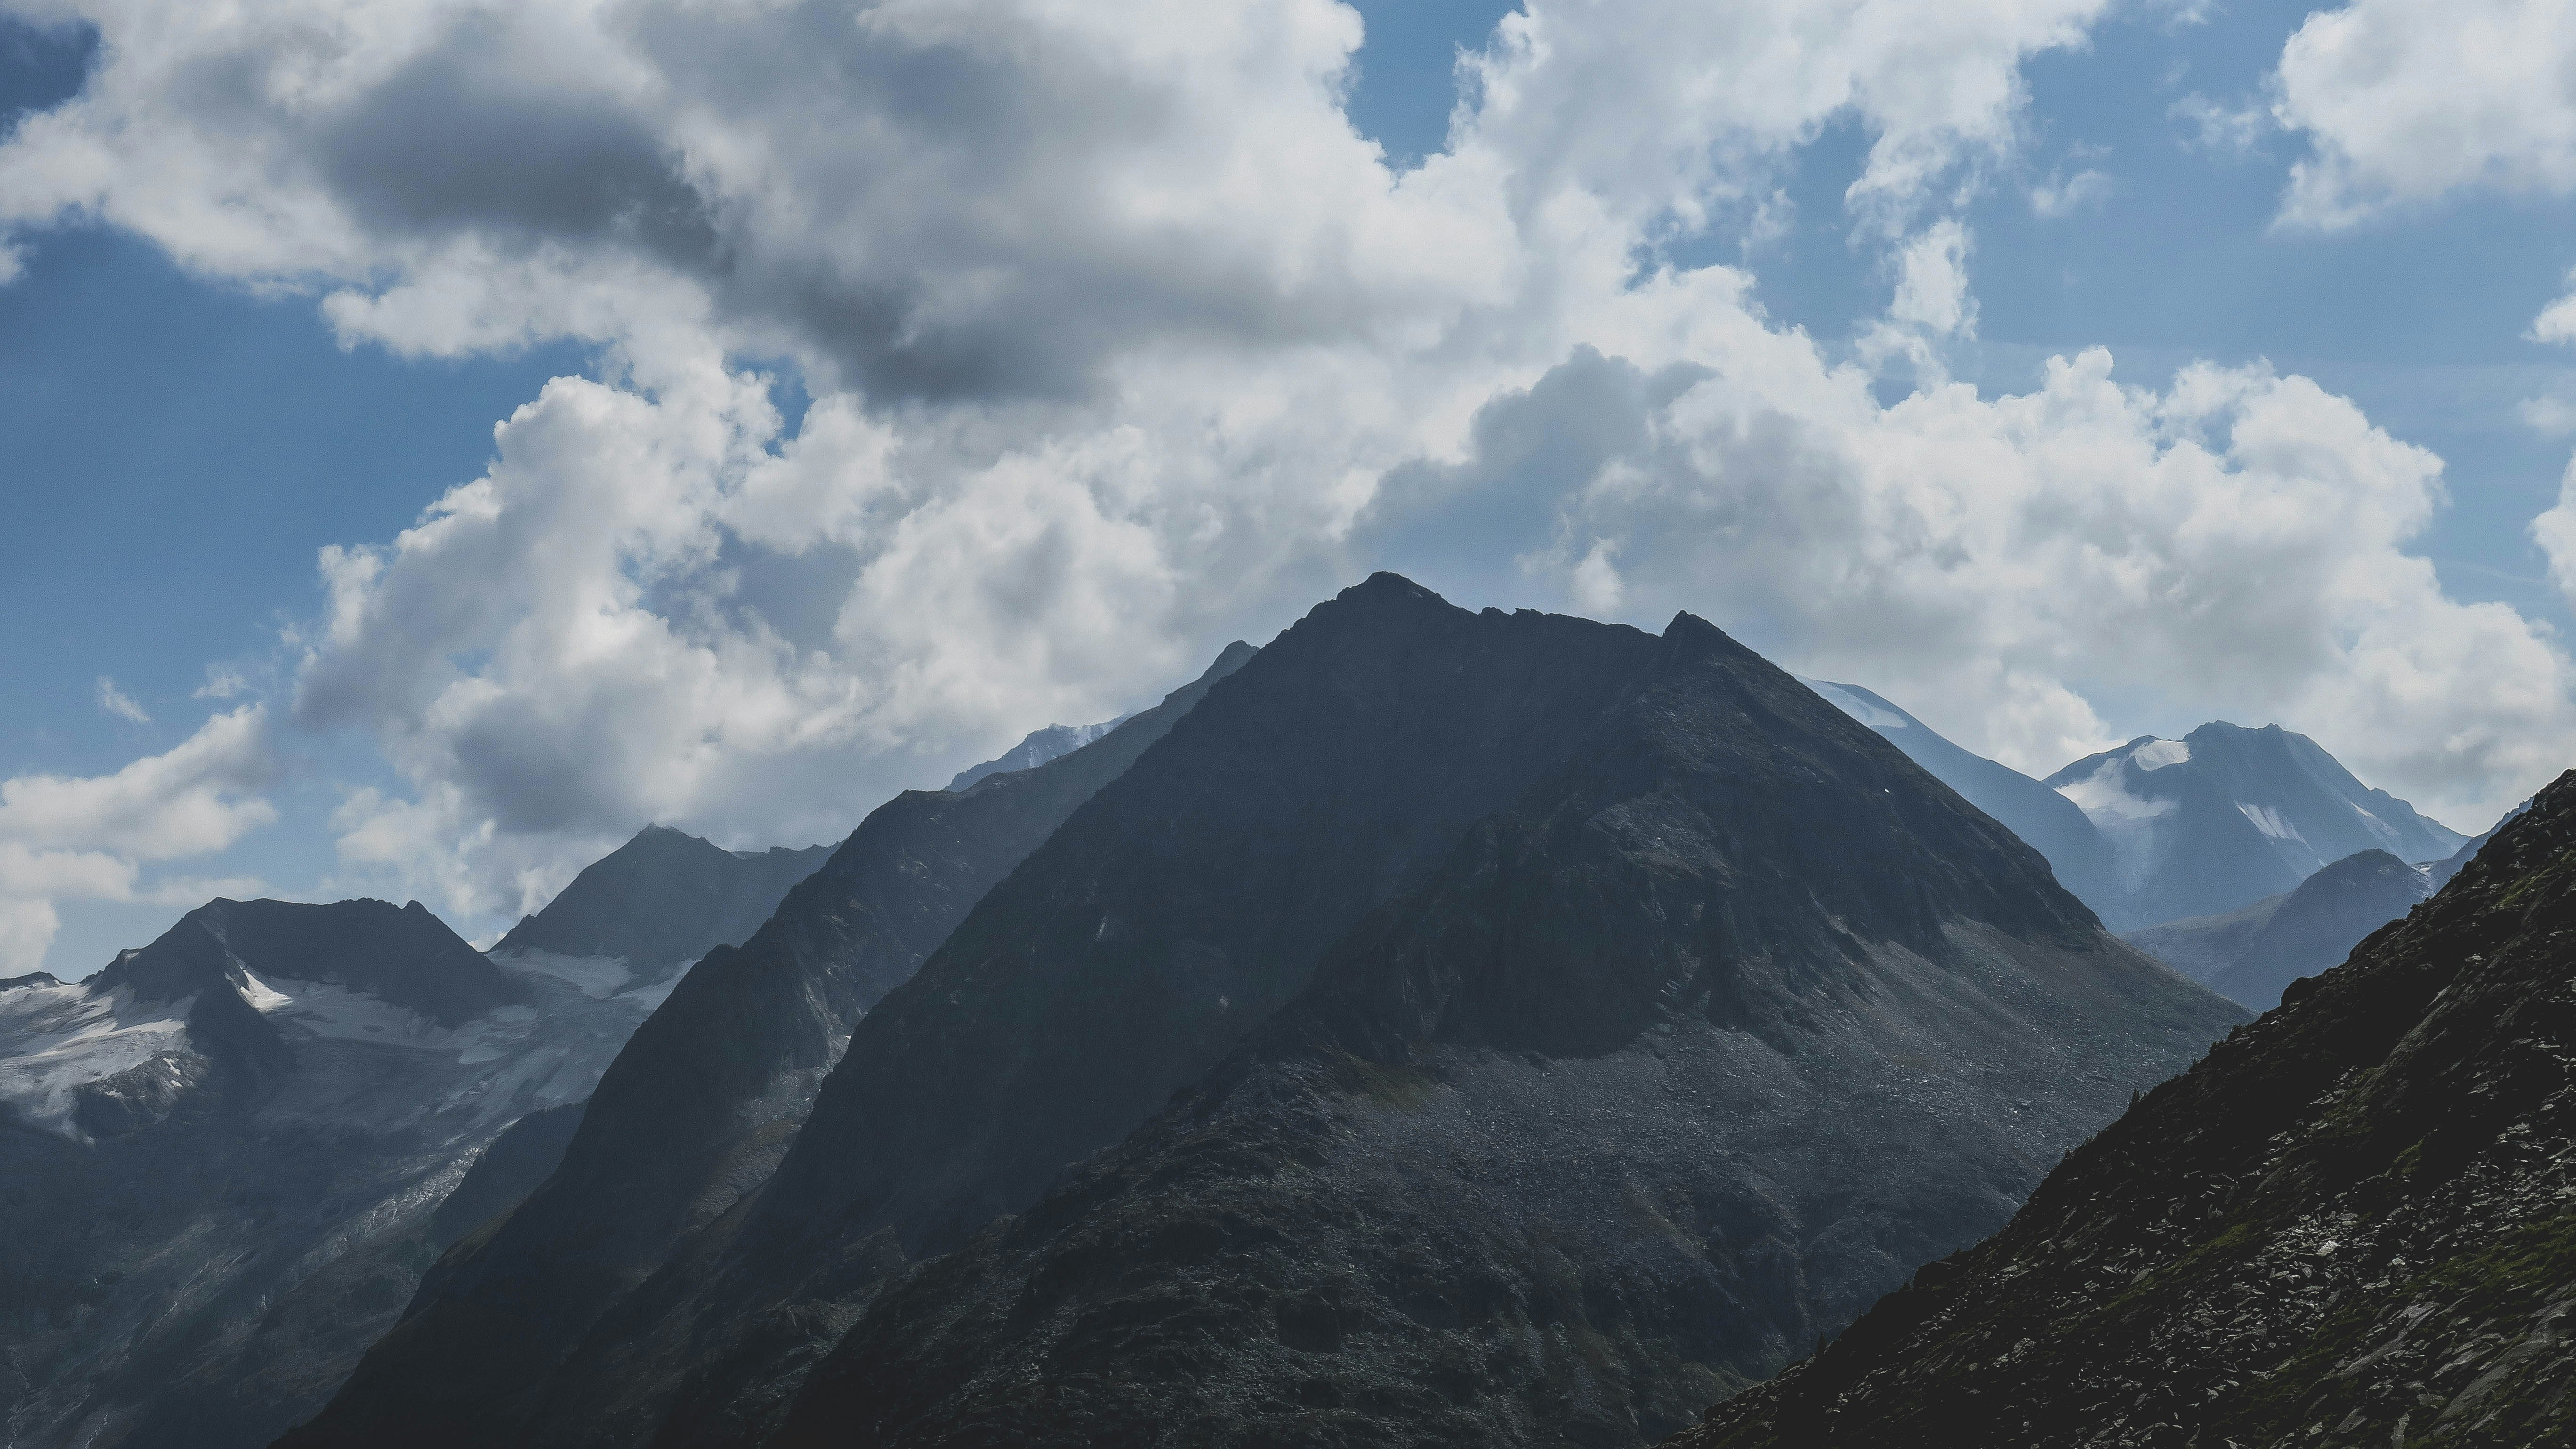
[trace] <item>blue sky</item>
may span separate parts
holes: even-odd
[[[252,882],[280,894],[416,891],[477,932],[504,922],[588,854],[650,816],[733,844],[831,838],[884,796],[1058,718],[1108,716],[1191,672],[1219,635],[1275,629],[1363,565],[1413,566],[1465,601],[1572,607],[1653,625],[1686,606],[1809,668],[1878,673],[1861,681],[1958,736],[2026,766],[2095,738],[2181,732],[2213,713],[2324,737],[2373,782],[2412,792],[2474,830],[2477,813],[2527,787],[2561,744],[2563,681],[2535,677],[2480,744],[2448,718],[2326,679],[2380,668],[2352,641],[2391,637],[2384,616],[2420,607],[2359,603],[2314,625],[2331,659],[2277,691],[2253,659],[2199,678],[2171,642],[2124,660],[2115,622],[2079,638],[2041,638],[2051,606],[2044,587],[2009,620],[1916,647],[1860,610],[1810,616],[1790,593],[1762,594],[1721,553],[1645,565],[1653,529],[1635,536],[1574,506],[1562,479],[1537,504],[1470,456],[1469,414],[1501,420],[1586,345],[1676,387],[1739,365],[1680,351],[1650,362],[1649,331],[1604,296],[1584,320],[1528,322],[1528,337],[1567,338],[1405,385],[1447,432],[1321,455],[1313,476],[1385,476],[1409,447],[1482,519],[1528,516],[1482,556],[1368,557],[1329,497],[1283,494],[1260,460],[1310,445],[1221,439],[1195,460],[1130,462],[1133,473],[1189,480],[1141,503],[1079,462],[1124,439],[1148,448],[1232,404],[1110,404],[1105,393],[1172,366],[1233,379],[1239,397],[1327,386],[1306,372],[1320,349],[1347,348],[1336,376],[1362,376],[1393,350],[1376,318],[1441,290],[1397,260],[1353,282],[1349,338],[1298,320],[1241,322],[1216,363],[1174,361],[1240,319],[1165,325],[1205,300],[1022,300],[999,354],[1104,369],[1021,387],[907,381],[796,309],[806,304],[711,290],[715,301],[637,323],[663,295],[578,268],[529,296],[473,304],[502,317],[459,341],[440,322],[382,313],[325,314],[332,293],[380,299],[448,264],[425,259],[500,202],[405,232],[405,214],[441,178],[500,163],[468,155],[449,172],[344,170],[356,141],[279,175],[318,176],[349,237],[320,245],[240,220],[238,193],[202,194],[175,167],[129,158],[82,199],[10,211],[0,166],[0,213],[24,269],[0,291],[0,425],[11,441],[0,631],[12,709],[0,719],[0,778],[101,778],[184,746],[214,714],[256,702],[265,710],[256,760],[216,790],[266,821],[202,850],[95,849],[139,869],[124,896],[60,889],[43,897],[58,923],[40,950],[48,970],[84,974],[184,909],[177,897],[144,899],[166,877]],[[1804,330],[1826,366],[1854,365],[1883,329],[1909,242],[1945,216],[1963,238],[1973,325],[1924,333],[1937,368],[1986,400],[2032,392],[2049,359],[2107,346],[2130,387],[2163,389],[2184,364],[2202,361],[2310,378],[2398,440],[2431,450],[2448,502],[2395,547],[2433,563],[2443,606],[2505,605],[2514,659],[2547,657],[2571,621],[2532,521],[2554,507],[2571,442],[2526,420],[2534,399],[2576,399],[2576,355],[2529,335],[2576,261],[2566,188],[2545,180],[2400,197],[2336,229],[2282,223],[2293,166],[2323,153],[2328,133],[2261,120],[2241,142],[2206,135],[2194,114],[2256,116],[2280,96],[2284,48],[2310,7],[2280,4],[2074,6],[2080,44],[2026,39],[2001,62],[2022,99],[1999,110],[2005,139],[1939,140],[1953,149],[1895,229],[1875,227],[1845,194],[1904,120],[1896,103],[1831,106],[1739,126],[1752,160],[1676,183],[1720,198],[1704,227],[1651,208],[1622,224],[1632,266],[1729,267],[1750,279],[1746,316]],[[401,569],[349,580],[346,596],[380,611],[326,640],[325,548],[384,549],[446,494],[494,466],[496,423],[577,375],[600,390],[584,397],[648,402],[662,417],[692,387],[687,358],[711,355],[764,372],[783,423],[743,422],[743,396],[708,394],[705,415],[741,432],[730,462],[711,462],[708,489],[758,492],[727,480],[824,469],[825,450],[913,457],[911,480],[996,476],[994,449],[1056,475],[1027,482],[968,532],[1048,539],[1043,569],[1003,550],[974,601],[955,608],[984,621],[986,635],[876,622],[916,607],[945,618],[922,585],[873,585],[895,514],[813,534],[744,521],[735,502],[690,525],[717,542],[657,542],[614,567],[636,609],[685,624],[690,611],[761,618],[759,631],[834,655],[822,675],[798,665],[740,684],[853,711],[817,744],[764,714],[678,721],[648,738],[600,737],[597,718],[626,718],[662,664],[567,703],[508,671],[513,653],[551,655],[491,623],[408,653],[393,600]],[[1506,10],[1491,4],[1363,3],[1367,37],[1342,81],[1350,124],[1383,147],[1395,177],[1443,159],[1461,52],[1483,52]],[[99,29],[39,29],[0,14],[0,110],[26,118],[121,106],[120,125],[178,136],[207,125],[144,80],[103,84],[107,63],[157,64],[142,42],[98,44]],[[1566,121],[1539,142],[1498,114],[1470,117],[1476,145],[1526,163],[1536,147],[1618,135],[1625,97],[1567,90]],[[599,756],[643,777],[686,776],[687,788],[565,786],[567,804],[517,812],[493,793],[566,774],[562,761]],[[1598,37],[1612,67],[1652,64],[1659,23],[1637,19],[1633,54],[1619,50],[1616,5],[1531,12]],[[1048,281],[1057,258],[1015,259],[977,229],[985,214],[963,205],[922,246],[992,248],[990,267]],[[1268,76],[1286,120],[1244,121],[1243,154],[1270,154],[1305,114],[1299,75]],[[1171,541],[1232,521],[1230,536],[1314,540],[1256,550],[1228,542],[1205,580]],[[1039,512],[1030,490],[1078,476],[1094,501],[1080,519],[1014,532]],[[501,720],[562,729],[570,742],[522,760],[493,741]],[[472,596],[499,555],[459,555],[420,588]],[[1922,369],[1878,360],[1869,395],[1895,406],[1928,380]],[[1473,271],[1478,245],[1458,242],[1434,208],[1403,214],[1422,229],[1418,253],[1463,245],[1459,270]],[[947,251],[859,263],[825,247],[811,264],[937,273]],[[1042,627],[995,608],[1021,581],[1054,589]],[[2261,577],[2172,585],[2222,614]],[[828,435],[803,409],[812,396],[846,401],[847,430]],[[2469,650],[2448,635],[2387,644],[2386,658]],[[1390,428],[1366,395],[1338,404],[1356,431]],[[547,313],[547,297],[610,298],[567,322]],[[795,183],[834,203],[831,154]],[[1646,466],[1636,449],[1589,461],[1602,478]],[[506,479],[514,500],[574,486],[538,477]],[[926,439],[998,435],[936,462]],[[1011,328],[1038,332],[1063,319],[1061,349],[1035,348]],[[1143,167],[1109,131],[1101,166]],[[1406,357],[1462,353],[1472,328]],[[2387,569],[2366,557],[2336,565],[2350,582]],[[41,849],[92,850],[65,825]],[[826,483],[778,482],[800,508]],[[507,52],[459,50],[461,75]],[[224,41],[250,55],[283,44],[252,35]],[[1768,223],[1751,226],[1745,197],[1769,197]],[[502,711],[449,729],[440,711]],[[122,715],[104,703],[107,679],[136,707]],[[1249,91],[1228,122],[1268,114]],[[1004,122],[947,122],[978,138]],[[1640,102],[1633,123],[1652,130],[1660,112]]]

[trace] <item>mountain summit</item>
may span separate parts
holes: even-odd
[[[663,982],[718,945],[739,945],[771,915],[789,890],[831,855],[830,846],[734,852],[669,827],[654,824],[585,869],[544,908],[520,921],[493,949],[496,956],[542,952],[569,958],[614,958],[625,962],[627,974],[616,985]]]
[[[2044,782],[2081,807],[2108,839],[2115,858],[2116,886],[2104,919],[2119,931],[2190,917],[2217,916],[2291,889],[2327,864],[2366,850],[2383,850],[2408,863],[2449,857],[2467,839],[2385,792],[2365,786],[2313,740],[2274,725],[2255,730],[2217,721],[2199,727],[2179,741],[2146,737],[2067,765]]]
[[[2034,852],[1879,739],[1701,620],[1678,617],[1663,635],[1551,615],[1460,610],[1405,579],[1380,574],[1324,603],[1222,680],[985,893],[922,965],[860,1018],[774,1173],[682,1236],[573,1343],[485,1354],[471,1326],[396,1334],[296,1444],[717,1445],[795,1438],[871,1442],[1538,1442],[1553,1436],[1640,1443],[1723,1386],[1768,1372],[1920,1261],[1998,1225],[2048,1163],[2239,1015],[2107,935]],[[950,798],[967,802],[1081,761],[1088,750]]]

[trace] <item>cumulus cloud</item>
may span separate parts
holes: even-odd
[[[2102,354],[2061,361],[2031,394],[1989,399],[1942,380],[1939,350],[1976,332],[1960,200],[2017,160],[2030,55],[2080,43],[2102,0],[1532,0],[1466,59],[1446,149],[1398,172],[1341,110],[1360,20],[1329,0],[1095,7],[1030,0],[481,6],[437,0],[199,8],[152,0],[58,0],[104,37],[89,85],[0,144],[0,230],[94,219],[144,234],[201,274],[313,295],[347,340],[444,355],[571,337],[605,350],[597,377],[557,379],[495,429],[495,459],[392,540],[352,540],[323,554],[324,610],[293,636],[295,722],[375,738],[403,783],[348,792],[335,821],[351,880],[388,877],[469,917],[526,910],[613,839],[654,818],[742,844],[834,838],[876,801],[1048,721],[1105,717],[1185,678],[1236,633],[1258,637],[1365,566],[1413,569],[1473,602],[1540,602],[1657,623],[1686,606],[1809,668],[1883,684],[1961,740],[2045,768],[2108,734],[2091,701],[2109,683],[2309,728],[2380,781],[2441,803],[2511,797],[2567,739],[2565,661],[2511,610],[2453,605],[2406,548],[2439,500],[2438,464],[2300,379],[2197,368],[2154,390],[2119,386]],[[1850,120],[1871,142],[1845,197],[1855,236],[1885,259],[1891,304],[1854,364],[1764,317],[1742,269],[1669,263],[1683,237],[1760,242],[1784,205],[1782,169],[1829,124]],[[791,428],[761,367],[785,360],[813,398]],[[1921,390],[1890,406],[1875,391],[1901,359]]]
[[[1473,527],[1490,537],[1443,565],[1454,584],[1502,591],[1476,574],[1493,557],[1570,595],[1613,589],[1624,613],[1647,620],[1681,607],[1711,614],[1805,670],[1858,678],[1923,707],[1932,723],[2035,773],[2102,745],[2111,733],[2087,696],[2152,679],[2169,705],[2207,715],[2281,720],[2312,732],[2360,771],[2470,819],[2493,805],[2500,779],[2538,779],[2564,763],[2576,674],[2548,638],[2503,605],[2463,605],[2445,597],[2428,563],[2402,552],[2440,502],[2439,460],[2374,428],[2351,403],[2264,369],[2187,368],[2160,391],[2118,385],[2106,351],[2053,361],[2035,393],[1988,400],[1950,384],[1881,408],[1859,369],[1833,367],[1797,338],[1716,366],[1676,361],[1657,371],[1589,352],[1485,409],[1466,461],[1398,474],[1368,525],[1394,539]]]
[[[2313,153],[2295,165],[2281,216],[2285,223],[2331,229],[2347,226],[2388,207],[2431,202],[2464,190],[2563,195],[2576,188],[2576,10],[2549,0],[2461,0],[2438,6],[2399,0],[2357,0],[2343,9],[2312,13],[2286,43],[2275,78],[2274,116],[2283,127],[2307,134]]]
[[[146,883],[139,880],[144,864],[213,854],[275,818],[274,808],[259,793],[273,777],[263,706],[252,704],[212,717],[189,738],[163,754],[138,759],[110,775],[82,777],[36,774],[0,780],[0,969],[33,970],[60,924],[55,902],[76,899],[197,905],[211,889],[257,889],[257,881],[167,879]]]

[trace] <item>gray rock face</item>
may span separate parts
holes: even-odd
[[[2070,764],[2045,781],[2081,807],[2111,843],[2116,869],[2115,890],[2100,914],[2114,930],[2127,931],[2187,918],[2222,915],[2292,889],[2326,864],[2365,850],[2385,850],[2403,861],[2435,860],[2457,851],[2466,837],[2416,813],[2406,802],[2363,785],[2313,741],[2275,726],[2253,729],[2212,722],[2177,741],[2141,737],[2120,748]]]
[[[1689,1423],[1708,1394],[1766,1375],[1928,1258],[2000,1224],[2050,1161],[2197,1052],[2241,1014],[2108,937],[2033,851],[1872,734],[1706,623],[1683,615],[1657,640],[1551,619],[1569,642],[1632,667],[1578,681],[1585,702],[1557,757],[1485,799],[1485,811],[1386,903],[1342,934],[1302,994],[1165,1110],[1032,1206],[886,1288],[810,1378],[779,1442],[796,1445],[1641,1445]]]
[[[1236,643],[1199,680],[1084,747],[1035,769],[992,775],[962,792],[909,792],[875,811],[739,950],[719,948],[694,967],[606,1073],[555,1173],[499,1231],[448,1256],[398,1329],[377,1346],[327,1413],[289,1439],[292,1444],[559,1444],[602,1432],[627,1411],[620,1394],[652,1399],[675,1385],[632,1364],[656,1346],[636,1325],[647,1310],[630,1302],[695,1239],[736,1212],[743,1195],[767,1179],[813,1103],[816,1088],[871,1007],[910,976],[971,908],[1100,787],[1115,778],[1254,652]]]
[[[263,1444],[327,1399],[369,1341],[390,1326],[438,1251],[517,1199],[550,1161],[542,1146],[479,1160],[513,1122],[580,1099],[644,1011],[634,999],[597,999],[554,977],[493,964],[419,906],[216,901],[85,982],[21,981],[0,991],[0,1440],[19,1447],[222,1449]],[[479,1183],[456,1211],[441,1211],[461,1178]]]
[[[1858,686],[1803,679],[1826,700],[1888,739],[1925,771],[2019,836],[2047,859],[2059,883],[2101,915],[2116,909],[2122,901],[2110,843],[2084,811],[2056,790],[2024,774],[1958,746],[1884,698]]]
[[[2042,1449],[2178,1445],[2449,1445],[2512,1449],[2576,1440],[2576,1037],[2576,772],[2550,785],[2428,903],[2367,940],[2344,965],[2293,986],[2280,1007],[2229,1038],[2059,1165],[2001,1234],[1921,1272],[1805,1363],[1716,1407],[1674,1449],[1804,1449],[1820,1445]]]
[[[543,909],[524,919],[493,948],[496,955],[542,952],[570,958],[615,958],[625,962],[631,982],[666,981],[718,945],[740,945],[770,917],[791,888],[825,862],[831,846],[735,853],[671,828],[650,825],[624,845],[585,869]]]

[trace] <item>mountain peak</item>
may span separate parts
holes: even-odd
[[[1387,571],[1378,571],[1359,583],[1341,590],[1334,598],[1310,611],[1309,618],[1321,617],[1328,611],[1362,611],[1373,615],[1426,609],[1449,610],[1455,607],[1437,593],[1401,575]]]
[[[720,944],[740,944],[767,918],[790,888],[822,865],[832,847],[735,852],[657,822],[585,869],[544,907],[523,919],[492,948],[496,954],[541,951],[561,956],[623,959],[637,982],[664,980]]]

